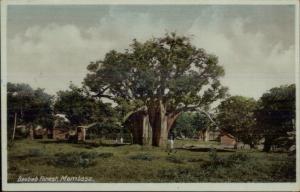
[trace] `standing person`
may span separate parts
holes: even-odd
[[[169,132],[171,133],[168,135],[168,145],[167,146],[168,154],[173,152],[174,150],[174,136],[173,132]]]
[[[30,139],[33,140],[34,138],[34,130],[32,125],[29,126],[29,131]]]

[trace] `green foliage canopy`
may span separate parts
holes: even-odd
[[[8,115],[8,127],[12,127],[14,119],[15,114],[17,114],[17,124],[29,124],[27,123],[39,124],[47,128],[51,128],[53,121],[52,115],[52,111],[53,96],[50,95],[44,92],[44,90],[39,88],[34,90],[27,84],[21,84],[7,83],[7,101],[8,105],[7,109]]]
[[[183,112],[185,113],[181,113],[179,117],[178,117],[172,130],[175,134],[175,135],[182,136],[189,138],[192,138],[198,135],[200,131],[204,131],[208,129],[213,129],[214,127],[213,123],[210,121],[206,114],[199,112],[195,113],[187,112]]]
[[[263,94],[259,101],[260,105],[259,109],[257,111],[256,115],[258,123],[265,138],[265,143],[264,150],[269,152],[271,145],[275,144],[275,140],[280,137],[288,136],[287,133],[295,130],[296,99],[295,101],[296,93],[295,84],[290,84],[292,85],[288,85],[272,88],[267,92]]]
[[[57,92],[57,98],[54,105],[54,109],[56,113],[61,113],[65,114],[70,121],[72,125],[80,125],[87,124],[95,122],[98,122],[102,124],[116,124],[118,117],[115,111],[109,103],[104,103],[100,100],[90,97],[89,93],[83,88],[77,87],[71,84],[70,86],[70,90],[62,91]]]
[[[225,100],[221,102],[221,103],[218,107],[218,112],[217,119],[218,125],[221,130],[229,133],[236,137],[238,140],[250,145],[252,148],[256,144],[261,137],[258,128],[257,130],[256,122],[254,114],[257,107],[257,102],[252,98],[248,98],[241,96],[231,96]]]
[[[85,78],[84,83],[94,95],[96,97],[105,97],[111,99],[120,104],[127,105],[129,111],[135,108],[145,105],[148,106],[153,106],[153,102],[161,99],[168,112],[181,111],[192,109],[196,107],[203,107],[218,99],[223,97],[227,89],[222,87],[218,78],[224,75],[224,71],[222,66],[218,65],[218,60],[216,56],[206,53],[204,49],[199,49],[192,45],[189,38],[172,33],[160,38],[154,38],[142,43],[136,40],[130,45],[130,49],[125,50],[125,52],[118,52],[113,50],[106,54],[105,59],[90,63],[88,67],[89,72]]]

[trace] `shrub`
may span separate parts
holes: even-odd
[[[29,149],[27,155],[29,157],[38,157],[43,155],[43,151],[41,149],[35,148],[31,148],[33,149]]]
[[[172,163],[176,163],[180,164],[184,163],[184,160],[181,158],[174,156],[169,156],[165,158],[167,159],[165,160],[172,162]]]
[[[142,153],[128,157],[133,160],[138,160],[151,161],[155,158],[149,154],[145,153]]]
[[[79,163],[79,158],[77,154],[73,153],[59,153],[55,154],[55,156],[51,161],[52,164],[58,167],[74,167],[78,165]]]
[[[98,155],[98,153],[94,152],[80,152],[79,155],[81,158],[85,158],[92,159],[96,158]]]
[[[240,153],[236,152],[237,153],[232,154],[227,158],[230,159],[236,162],[239,161],[245,161],[250,159],[248,158],[250,158],[248,154],[244,153]]]
[[[97,141],[89,143],[88,144],[86,147],[88,148],[92,148],[99,147],[104,144],[103,143],[100,139],[100,141],[97,142]]]
[[[189,162],[200,162],[205,161],[203,159],[199,158],[190,158],[186,160]]]
[[[211,150],[210,148],[209,155],[209,161],[206,163],[202,165],[205,167],[214,167],[223,166],[224,164],[224,159],[218,156],[217,153],[216,149],[212,148]]]
[[[163,169],[158,172],[158,177],[162,179],[160,180],[163,182],[194,182],[199,180],[198,176],[195,171],[192,170],[187,168],[178,167],[176,168]]]
[[[83,152],[79,153],[73,152],[69,152],[71,153],[59,153],[55,154],[54,158],[50,161],[50,165],[51,164],[58,167],[87,167],[95,165],[96,163],[95,158],[99,155],[96,153],[91,153]]]
[[[230,167],[234,165],[239,164],[244,161],[249,160],[249,156],[247,154],[243,153],[235,153],[225,158],[222,158],[217,155],[217,153],[215,149],[211,149],[209,153],[209,161],[203,164],[203,167],[207,168],[209,167],[216,168],[220,166],[223,167]]]
[[[296,163],[295,159],[297,158],[289,158],[289,160],[275,164],[272,168],[272,174],[276,180],[285,181],[289,181],[294,180],[295,182],[296,174]]]
[[[100,153],[99,152],[98,157],[104,158],[108,158],[113,156],[113,153]]]

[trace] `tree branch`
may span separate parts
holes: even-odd
[[[97,95],[93,95],[91,96],[95,98],[96,97],[102,98],[106,98],[111,100],[117,102],[118,100],[112,96],[105,94],[95,94]]]
[[[123,117],[122,122],[125,122],[131,115],[135,113],[143,110],[146,111],[147,109],[147,107],[145,106],[141,106],[143,107],[140,107],[135,110],[129,112]]]

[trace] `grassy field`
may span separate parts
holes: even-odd
[[[91,177],[97,182],[206,182],[291,182],[295,181],[295,157],[291,157],[284,153],[265,153],[253,150],[228,152],[217,152],[213,150],[208,152],[193,151],[182,149],[178,149],[174,152],[170,154],[164,149],[153,147],[145,147],[137,145],[118,145],[98,143],[88,144],[75,144],[53,141],[55,140],[16,140],[13,145],[9,145],[8,152],[8,182],[16,182],[19,176],[29,176],[33,177],[38,176],[60,176],[64,175],[73,176],[86,176]],[[185,145],[191,145],[204,144],[197,141],[176,141],[177,148],[180,148]],[[213,141],[210,146],[217,145]]]

